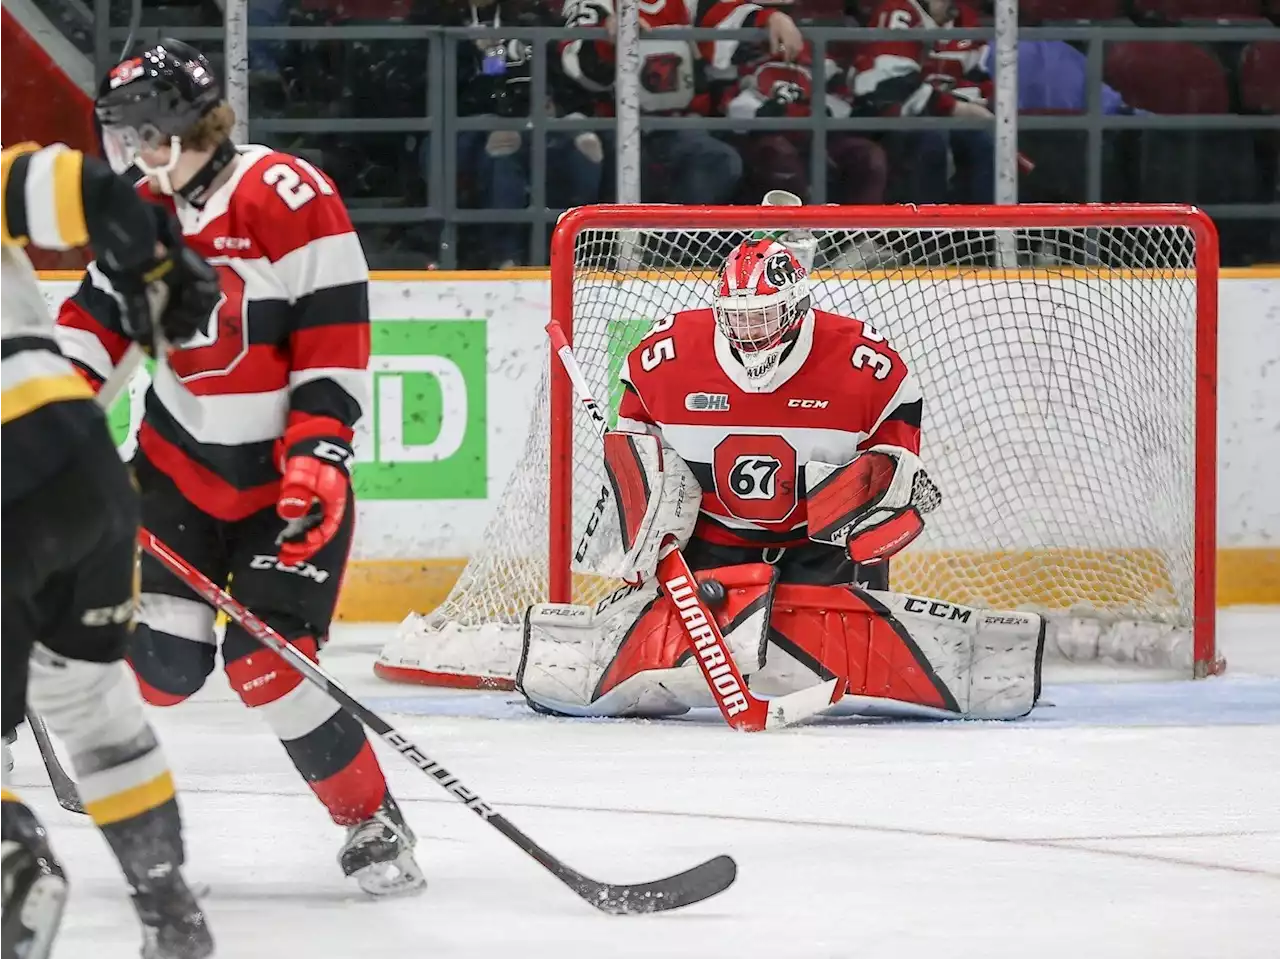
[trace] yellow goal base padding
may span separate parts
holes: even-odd
[[[942,551],[910,553],[894,562],[893,588],[962,602],[1014,608],[1026,604],[1059,610],[1083,601],[1099,608],[1121,608],[1143,597],[1153,602],[1169,595],[1173,585],[1164,562],[1151,551],[1062,549],[979,553]],[[398,559],[353,561],[347,570],[338,611],[339,620],[397,622],[411,612],[427,613],[443,601],[467,562],[460,559]],[[1280,604],[1280,548],[1224,548],[1218,552],[1217,597],[1219,605]],[[580,578],[575,586],[582,599],[601,596],[606,586]]]

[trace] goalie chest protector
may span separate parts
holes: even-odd
[[[727,545],[799,546],[807,537],[803,467],[810,459],[842,464],[870,445],[885,443],[919,452],[922,401],[919,389],[901,357],[876,331],[859,320],[815,310],[790,352],[782,358],[770,392],[750,391],[723,338],[718,336],[712,309],[685,311],[660,321],[629,355],[622,371],[623,388],[617,428],[639,430],[655,425],[692,470],[704,493],[696,536]]]

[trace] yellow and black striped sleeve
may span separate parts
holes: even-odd
[[[99,260],[118,271],[135,271],[155,261],[159,220],[166,215],[161,208],[145,201],[128,180],[115,174],[106,162],[57,143],[43,148],[30,142],[3,149],[3,244],[30,245],[53,250],[65,250],[91,243]]]
[[[84,155],[59,143],[44,147],[28,142],[3,149],[3,215],[2,236],[4,245],[32,245],[51,250],[67,250],[85,245],[89,240],[83,188]]]

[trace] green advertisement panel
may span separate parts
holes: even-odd
[[[609,399],[608,406],[609,428],[615,427],[623,387],[619,377],[626,357],[652,327],[655,320],[649,317],[633,318],[607,321],[607,340]]]
[[[359,445],[353,483],[359,497],[368,500],[486,499],[488,492],[488,422],[486,368],[487,329],[485,320],[423,319],[373,322],[371,339],[372,409],[366,411],[367,438]],[[141,403],[123,395],[110,412],[109,420],[117,445],[124,445],[130,433],[131,420],[141,416]]]

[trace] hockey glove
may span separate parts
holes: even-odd
[[[888,445],[878,445],[857,455],[849,464],[838,466],[811,461],[805,465],[809,534],[811,540],[844,547],[854,563],[872,564],[885,560],[907,546],[924,530],[924,515],[937,508],[941,501],[941,493],[927,475],[919,458],[906,449]]]
[[[115,267],[105,258],[98,264],[122,300],[122,331],[131,339],[153,349],[158,334],[175,345],[181,345],[206,329],[221,298],[220,283],[216,272],[205,260],[185,245],[176,224],[165,209],[152,205],[156,216],[159,241],[155,257],[132,267]]]
[[[292,566],[309,560],[335,536],[346,512],[349,495],[349,476],[353,455],[350,445],[341,439],[308,437],[290,445],[284,458],[283,476],[276,512],[287,523],[277,538],[280,564]]]

